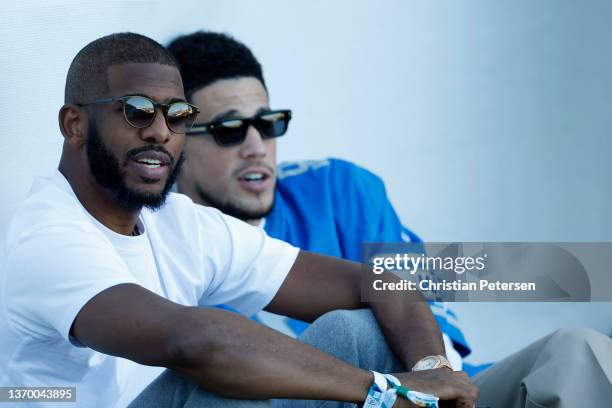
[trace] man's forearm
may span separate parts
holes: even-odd
[[[391,348],[405,365],[407,369],[424,356],[438,354],[445,355],[443,340],[437,324],[427,304],[419,293],[409,292],[394,292],[389,294],[386,302],[366,304],[361,301],[361,265],[353,262],[307,252],[301,251],[290,274],[272,302],[266,309],[272,312],[308,321],[312,321],[328,311],[340,309],[351,309],[371,307]],[[387,273],[381,277],[395,281],[400,279],[394,275]]]
[[[389,345],[403,363],[407,372],[420,359],[429,355],[445,355],[444,343],[440,330],[430,309],[422,295],[417,292],[393,292],[385,301],[368,303],[368,305],[374,314]],[[386,274],[386,279],[393,280],[397,279],[394,275]]]
[[[372,381],[371,373],[345,363],[312,347],[252,321],[242,316],[219,309],[188,307],[176,304],[140,286],[132,284],[121,284],[109,288],[94,296],[80,311],[73,323],[71,333],[80,343],[102,353],[125,358],[143,364],[171,368],[189,377],[204,388],[227,396],[239,398],[298,398],[363,402]]]
[[[345,363],[310,346],[235,314],[216,309],[189,308],[184,320],[180,323],[173,349],[173,360],[171,368],[187,376],[205,388],[226,396],[251,399],[290,398],[332,400],[363,402],[373,379],[370,373]]]

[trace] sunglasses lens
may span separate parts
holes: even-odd
[[[268,138],[272,138],[281,136],[287,131],[288,123],[290,118],[288,112],[270,112],[259,115],[257,123],[258,127],[263,137]]]
[[[153,121],[155,114],[155,107],[149,99],[138,96],[134,96],[126,99],[124,103],[124,111],[125,117],[129,124],[137,128],[143,128],[149,126]]]
[[[227,146],[242,143],[246,136],[248,124],[244,121],[239,119],[233,120],[226,120],[210,125],[210,131],[213,135],[217,143],[222,146]]]
[[[166,119],[169,129],[176,133],[184,133],[192,127],[197,115],[195,108],[188,104],[183,102],[177,102],[169,105]]]

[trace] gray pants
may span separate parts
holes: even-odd
[[[584,330],[559,330],[489,368],[474,379],[481,391],[478,403],[492,408],[505,407],[512,408],[525,407],[529,408],[552,407],[564,408],[612,406],[612,340],[594,331]],[[299,339],[357,367],[382,372],[397,372],[405,370],[390,350],[374,318],[369,310],[353,311],[335,311],[320,317]],[[356,404],[322,401],[273,400],[263,401],[238,400],[222,397],[204,390],[188,379],[168,369],[138,396],[129,408],[197,408],[201,407],[220,408],[282,408],[289,407],[312,408],[350,408]]]
[[[564,408],[587,407],[612,407],[612,339],[591,329],[561,329],[535,342],[518,352],[504,359],[478,375],[473,380],[480,389],[479,404],[487,405],[493,408],[501,407],[508,408],[536,408],[547,407]]]

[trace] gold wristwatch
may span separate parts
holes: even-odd
[[[441,355],[430,355],[432,356],[427,356],[421,359],[412,367],[412,371],[417,371],[435,369],[445,367],[453,371],[453,369],[450,363],[447,358]]]

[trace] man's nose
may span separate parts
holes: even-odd
[[[266,147],[262,138],[259,132],[255,127],[251,125],[247,130],[247,134],[245,140],[240,147],[240,154],[242,158],[265,157],[266,155]]]
[[[147,127],[141,130],[141,139],[149,143],[162,144],[167,143],[170,138],[172,133],[168,127],[163,113],[159,110],[157,110],[155,117],[152,123]]]

